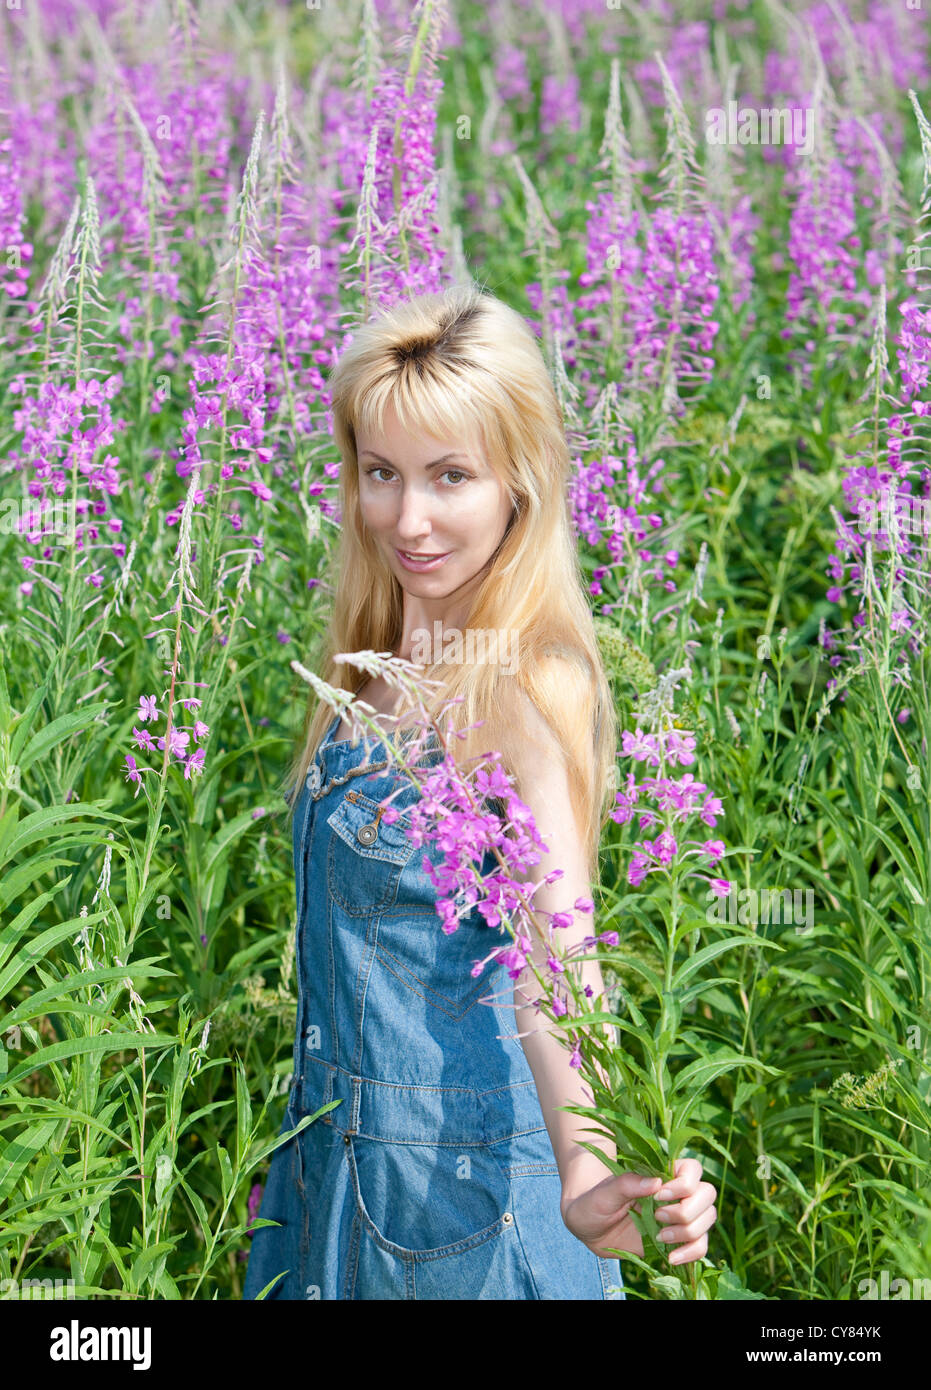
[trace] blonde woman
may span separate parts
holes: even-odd
[[[579,1143],[585,1122],[557,1106],[592,1102],[563,1048],[531,1006],[540,987],[529,969],[514,983],[502,962],[470,974],[500,939],[473,908],[452,935],[443,934],[435,909],[437,893],[405,831],[418,789],[384,754],[411,726],[390,687],[332,659],[335,654],[369,649],[413,659],[438,686],[429,710],[458,694],[452,722],[467,735],[454,746],[458,766],[496,748],[551,851],[526,877],[536,883],[557,866],[565,877],[535,892],[535,911],[549,914],[591,895],[618,733],[567,513],[568,451],[556,398],[534,336],[518,313],[471,284],[405,302],[357,330],[330,378],[334,432],[341,457],[339,570],[320,676],[364,698],[383,718],[384,738],[376,742],[312,698],[301,750],[289,780],[297,895],[298,1014],[292,1085],[283,1129],[335,1099],[340,1103],[275,1152],[259,1215],[277,1223],[254,1232],[244,1296],[295,1299],[623,1299],[620,1263],[605,1250],[643,1251],[629,1210],[645,1192],[636,1173],[616,1176]],[[680,1262],[704,1257],[716,1194],[696,1159],[685,1159],[661,1193],[658,1178],[645,1191],[670,1202],[660,1210]],[[516,636],[517,662],[448,661],[435,649],[428,664],[413,653],[424,632]],[[568,946],[591,932],[591,919],[580,913],[559,938]],[[391,793],[400,818],[386,826],[378,806]],[[582,981],[603,992],[599,968],[590,962]],[[424,765],[442,756],[434,737]],[[498,866],[489,853],[482,875]]]

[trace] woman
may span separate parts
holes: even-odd
[[[563,1048],[531,1007],[539,987],[529,967],[513,985],[502,962],[473,979],[471,968],[498,940],[474,909],[449,936],[438,925],[435,890],[405,830],[418,788],[385,755],[399,706],[387,685],[332,657],[367,648],[411,659],[440,685],[425,703],[432,713],[456,694],[454,756],[461,767],[495,747],[551,851],[528,874],[536,913],[552,913],[591,895],[617,740],[613,706],[599,656],[565,501],[570,461],[558,404],[533,334],[517,313],[474,286],[413,299],[357,330],[330,379],[334,433],[341,456],[341,534],[337,584],[321,676],[363,698],[385,718],[385,739],[361,742],[356,729],[312,697],[302,749],[290,777],[297,901],[298,1014],[292,1087],[283,1129],[335,1099],[340,1103],[275,1152],[259,1215],[277,1222],[254,1233],[244,1297],[327,1299],[623,1299],[620,1263],[607,1249],[643,1250],[629,1211],[643,1193],[671,1200],[659,1216],[682,1262],[704,1257],[716,1193],[695,1159],[682,1160],[667,1185],[629,1173],[616,1177],[576,1139],[596,1140],[582,1119],[555,1107],[592,1102]],[[449,634],[517,637],[518,661],[446,660]],[[567,947],[591,932],[591,921],[580,913],[559,938]],[[595,962],[581,974],[597,997],[604,985]],[[391,794],[400,818],[385,826],[378,805]],[[552,887],[540,882],[556,866],[566,872]],[[425,664],[420,643],[442,638]],[[434,737],[423,764],[443,755]],[[498,866],[489,854],[481,875]]]

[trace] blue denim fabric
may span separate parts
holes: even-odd
[[[511,983],[505,966],[491,963],[474,979],[470,968],[503,939],[473,910],[450,936],[443,933],[435,909],[437,893],[421,866],[425,854],[440,864],[437,846],[414,847],[403,830],[420,792],[397,768],[358,775],[331,789],[327,784],[366,761],[365,745],[331,741],[339,721],[334,718],[297,799],[294,820],[299,998],[292,1085],[281,1133],[334,1098],[342,1102],[274,1153],[259,1215],[281,1224],[258,1229],[253,1236],[243,1298],[252,1299],[281,1272],[268,1299],[625,1299],[619,1260],[598,1257],[566,1229],[560,1214],[561,1183],[530,1068],[515,1032]],[[398,820],[357,837],[360,828],[375,822],[379,801],[397,789]],[[369,763],[382,762],[385,747],[370,740]],[[434,743],[420,761],[428,767],[442,756]],[[490,873],[497,862],[489,854],[481,872]]]

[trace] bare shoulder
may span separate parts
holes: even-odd
[[[514,713],[512,768],[515,775],[517,795],[532,814],[535,825],[547,848],[538,864],[531,868],[527,876],[536,882],[556,867],[562,868],[575,888],[573,899],[584,895],[585,865],[581,835],[573,812],[568,763],[560,742],[544,716],[524,691],[516,691],[512,697]]]
[[[534,702],[525,691],[515,686],[509,691],[505,701],[505,706],[513,737],[514,757],[519,775],[527,774],[535,767],[539,768],[544,764],[564,766],[565,760],[562,748],[552,728]]]

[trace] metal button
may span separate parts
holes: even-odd
[[[378,828],[376,823],[370,823],[360,827],[357,832],[357,840],[365,846],[371,846],[377,838],[378,832]]]
[[[512,1214],[506,1211],[502,1218],[503,1224],[507,1225],[511,1223],[513,1219]]]
[[[349,1134],[344,1134],[344,1141],[345,1145],[350,1143],[350,1138]]]

